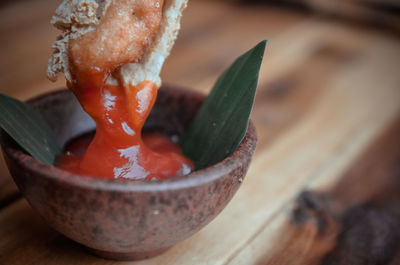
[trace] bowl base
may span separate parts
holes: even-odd
[[[112,260],[129,261],[133,261],[146,259],[154,257],[159,255],[163,253],[169,249],[171,247],[166,247],[168,248],[164,248],[152,251],[132,252],[124,253],[116,252],[112,252],[88,248],[91,253],[102,258]]]

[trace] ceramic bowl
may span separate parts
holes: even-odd
[[[233,154],[219,163],[205,169],[196,171],[188,175],[159,181],[139,181],[107,180],[78,175],[42,163],[21,151],[12,139],[2,131],[1,140],[4,156],[10,172],[20,190],[30,204],[48,223],[52,227],[64,235],[84,245],[96,254],[105,258],[125,260],[135,260],[151,257],[161,253],[178,242],[185,239],[202,228],[221,212],[233,196],[243,181],[255,149],[257,139],[254,125],[250,122],[248,131],[243,141]],[[49,123],[61,144],[65,144],[71,139],[94,129],[94,124],[69,91],[63,90],[42,95],[29,101]],[[145,131],[158,131],[170,136],[182,134],[204,99],[203,95],[187,90],[165,87],[160,89],[156,104],[145,126]]]

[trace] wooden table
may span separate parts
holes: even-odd
[[[387,264],[400,264],[399,242],[400,150],[400,38],[377,29],[354,26],[333,20],[325,20],[311,15],[269,6],[240,6],[218,2],[192,1],[184,15],[182,31],[162,74],[164,82],[207,92],[221,72],[239,55],[263,39],[270,39],[260,77],[257,97],[252,116],[258,130],[259,142],[253,162],[244,183],[227,208],[213,221],[199,232],[159,257],[144,261],[121,264],[367,264],[367,260],[380,260]],[[11,1],[0,8],[0,91],[20,99],[25,99],[64,86],[63,76],[55,84],[44,78],[47,60],[51,51],[50,46],[58,33],[48,23],[58,1],[43,0],[39,1]],[[81,246],[55,232],[30,207],[18,192],[2,159],[0,165],[0,264],[119,264],[92,256]]]

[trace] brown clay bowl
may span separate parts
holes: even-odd
[[[15,143],[3,132],[0,140],[8,167],[17,185],[32,207],[56,230],[68,237],[86,246],[96,254],[106,258],[132,260],[152,257],[164,251],[178,242],[185,239],[199,230],[217,216],[231,199],[243,181],[256,146],[257,139],[254,125],[250,122],[248,131],[244,140],[233,154],[219,163],[205,169],[194,172],[186,176],[157,181],[136,181],[104,180],[74,174],[42,163],[21,151]],[[93,123],[69,91],[65,90],[45,94],[29,101],[43,116],[54,131],[60,143],[64,144],[71,139],[95,128]],[[181,135],[196,112],[204,99],[203,95],[185,90],[163,87],[159,92],[158,100],[145,126],[146,131],[156,130],[169,135]]]

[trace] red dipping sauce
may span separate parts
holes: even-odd
[[[86,151],[93,139],[96,132],[91,132],[78,137],[67,144],[64,151],[64,155],[57,158],[56,165],[59,167],[74,173],[82,174],[80,167],[81,162]],[[164,135],[157,133],[143,134],[142,137],[143,143],[152,151],[157,153],[161,156],[171,156],[177,158],[182,158],[181,149],[179,145]],[[186,175],[193,169],[193,163],[189,160],[184,158],[181,167],[177,172],[175,167],[167,171],[166,170],[162,176],[167,177],[165,173],[180,175]],[[152,162],[159,168],[164,169],[169,165],[164,165],[165,159],[162,158]],[[155,178],[160,180],[160,176],[154,176],[154,172],[153,175],[149,174],[146,178],[147,179]],[[128,179],[129,176],[123,176],[118,177]],[[114,178],[114,176],[103,176],[109,178]],[[153,169],[153,172],[158,170]]]
[[[105,70],[81,69],[78,66],[73,74],[75,82],[68,85],[86,112],[92,117],[96,124],[96,132],[93,139],[87,147],[83,155],[71,157],[67,154],[59,159],[57,166],[76,173],[95,177],[113,179],[129,179],[133,180],[146,179],[163,179],[189,173],[193,167],[193,163],[181,154],[179,146],[160,136],[154,135],[147,136],[142,139],[142,128],[154,104],[157,95],[158,87],[150,81],[145,81],[135,86],[106,83],[109,72]]]

